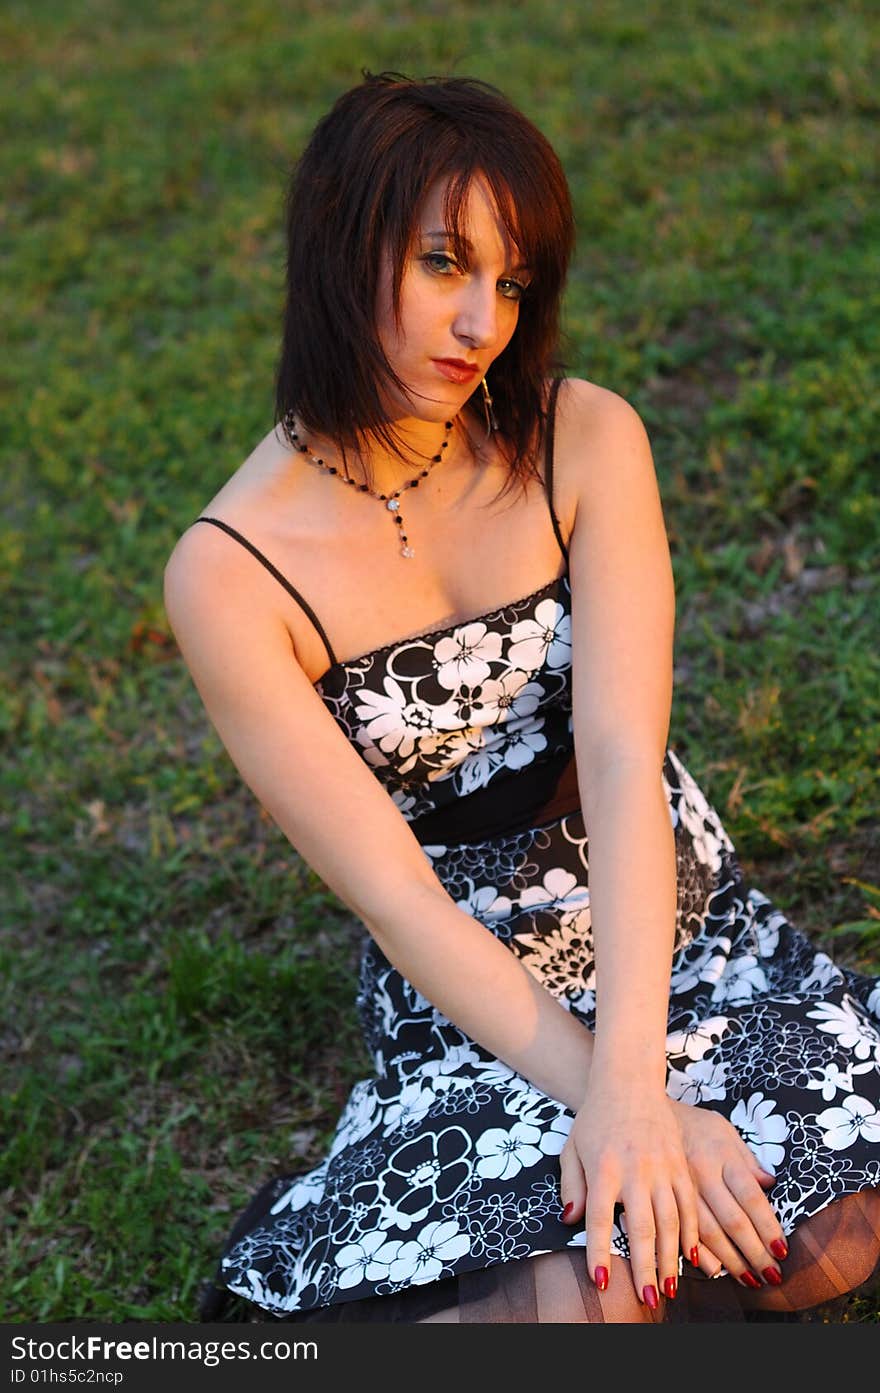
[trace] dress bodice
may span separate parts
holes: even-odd
[[[556,785],[562,765],[570,760],[573,748],[571,666],[571,591],[567,571],[536,591],[493,611],[372,651],[344,663],[335,663],[315,686],[343,733],[376,775],[421,840],[460,825],[462,799],[480,810],[480,828],[487,830],[498,822],[516,821],[516,809],[533,809]]]

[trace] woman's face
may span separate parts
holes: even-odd
[[[445,182],[434,184],[426,198],[402,279],[399,328],[393,314],[390,259],[384,267],[377,298],[377,329],[384,352],[407,389],[406,397],[394,390],[388,403],[389,419],[415,418],[439,423],[458,413],[510,340],[518,322],[519,300],[529,281],[529,269],[522,265],[518,248],[511,242],[487,184],[479,174],[472,180],[463,209],[463,231],[469,245],[467,266],[457,263],[443,213]]]

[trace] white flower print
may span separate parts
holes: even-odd
[[[758,918],[756,912],[761,907],[768,902],[764,896],[752,889],[746,907],[754,916],[757,949],[760,957],[772,957],[778,947],[780,927],[785,925],[784,915],[775,910],[766,917]]]
[[[491,726],[497,728],[499,745],[504,739],[504,723],[516,719],[521,719],[532,716],[545,694],[543,686],[529,680],[528,674],[511,667],[497,678],[484,682],[475,690],[478,696],[477,702],[469,689],[464,688],[458,699],[463,712],[467,712],[467,724]]]
[[[722,1062],[712,1063],[702,1060],[688,1065],[684,1071],[670,1068],[667,1086],[667,1093],[671,1098],[692,1104],[712,1099],[723,1099],[726,1095],[726,1067]]]
[[[268,1287],[264,1281],[264,1275],[258,1269],[252,1268],[247,1271],[237,1283],[229,1283],[229,1290],[242,1295],[269,1310],[277,1308],[278,1298]]]
[[[388,1262],[379,1255],[384,1244],[386,1247],[397,1246],[386,1243],[386,1233],[380,1230],[364,1233],[358,1242],[347,1244],[340,1248],[336,1255],[336,1263],[339,1269],[339,1286],[344,1289],[356,1286],[363,1280],[380,1280],[387,1275]]]
[[[439,1279],[446,1265],[455,1262],[470,1251],[470,1241],[454,1220],[429,1222],[413,1239],[401,1243],[391,1242],[378,1255],[387,1262],[391,1282],[411,1281],[416,1286]]]
[[[561,1103],[531,1088],[510,1096],[505,1102],[505,1111],[518,1117],[520,1121],[539,1129],[539,1147],[546,1155],[559,1155],[570,1132],[573,1118]]]
[[[573,874],[563,868],[556,867],[545,873],[540,885],[534,885],[525,890],[520,897],[519,904],[522,910],[533,910],[539,908],[550,908],[568,911],[583,909],[589,905],[589,891],[586,885],[579,882]]]
[[[412,984],[404,979],[404,988],[403,986],[405,1004],[410,1011],[414,1013],[420,1013],[431,1008],[431,1002]]]
[[[329,1155],[319,1166],[305,1176],[300,1178],[281,1195],[272,1207],[270,1213],[275,1214],[288,1208],[292,1211],[297,1211],[308,1204],[317,1203],[323,1195],[330,1159]]]
[[[867,1100],[856,1095],[851,1095],[844,1099],[841,1106],[830,1108],[817,1115],[817,1123],[825,1129],[822,1141],[834,1151],[848,1148],[861,1138],[875,1144],[880,1143],[880,1112]]]
[[[444,751],[444,767],[428,772],[429,783],[443,782],[454,777],[461,794],[465,795],[486,786],[502,765],[503,757],[486,750],[481,732],[466,732],[457,751]],[[472,733],[474,737],[472,742],[469,737]]]
[[[533,1166],[542,1159],[541,1134],[538,1128],[518,1121],[508,1130],[500,1128],[489,1128],[476,1139],[476,1150],[481,1158],[476,1165],[477,1174],[484,1177],[508,1179],[518,1174],[521,1169]]]
[[[678,804],[678,822],[689,834],[698,858],[714,872],[720,870],[722,863],[722,850],[733,851],[733,845],[704,794],[674,751],[668,750],[670,760],[678,775],[682,795]]]
[[[438,1059],[428,1059],[423,1064],[422,1071],[426,1078],[433,1079],[435,1087],[445,1086],[443,1076],[448,1075],[467,1074],[468,1070],[480,1064],[480,1057],[472,1043],[465,1038],[459,1044],[447,1043],[444,1056]],[[435,1018],[445,1023],[447,1019],[435,1011]]]
[[[820,1022],[820,1029],[836,1035],[841,1049],[852,1051],[857,1059],[864,1060],[872,1057],[880,1063],[880,1034],[872,1024],[862,1019],[856,1009],[856,1005],[850,995],[844,995],[840,1006],[830,1003],[820,1003],[807,1012],[808,1016]]]
[[[502,650],[502,637],[497,631],[491,629],[482,621],[477,621],[460,626],[450,635],[442,637],[433,647],[437,681],[442,686],[453,691],[462,684],[472,687],[480,685],[490,677],[490,663],[498,661]]]
[[[712,1001],[741,1002],[751,1000],[756,992],[767,991],[767,982],[765,974],[754,955],[744,954],[729,963],[727,969],[717,983],[712,995]]]
[[[405,1123],[422,1117],[436,1100],[436,1095],[433,1088],[425,1085],[419,1077],[404,1083],[400,1092],[394,1100],[385,1107],[383,1121],[383,1134],[387,1136],[391,1132]]]
[[[479,1082],[485,1083],[491,1087],[502,1088],[506,1091],[513,1090],[517,1092],[528,1090],[530,1086],[525,1079],[508,1065],[499,1059],[480,1062],[476,1075]],[[506,1103],[505,1108],[509,1110]]]
[[[449,731],[461,729],[463,722],[459,719],[452,703],[434,705],[419,701],[408,701],[401,685],[394,677],[386,676],[383,682],[384,691],[380,693],[364,688],[354,709],[363,722],[361,740],[376,746],[387,756],[393,754],[406,759],[417,749],[423,753],[430,753],[443,743]]]
[[[880,979],[867,998],[867,1009],[876,1017],[880,1018]]]
[[[788,1138],[789,1128],[784,1118],[775,1111],[775,1102],[759,1092],[751,1094],[747,1102],[739,1100],[730,1116],[731,1123],[737,1128],[760,1162],[769,1172],[774,1174],[785,1158],[785,1148],[780,1144]]]
[[[541,601],[534,611],[534,617],[520,621],[512,625],[509,652],[510,662],[527,671],[536,671],[545,664],[553,670],[570,667],[572,658],[571,617],[557,600],[549,597]]]
[[[338,1121],[336,1134],[332,1144],[328,1160],[372,1129],[377,1115],[377,1100],[374,1091],[365,1080],[353,1087],[345,1107]]]
[[[416,805],[416,798],[402,790],[395,789],[391,794],[392,800],[395,804],[399,812],[408,820],[410,820],[408,815],[413,812]],[[431,848],[432,851],[443,850],[440,848]],[[427,852],[428,848],[422,848]]]
[[[804,976],[799,985],[799,991],[823,991],[842,980],[840,970],[828,955],[818,950],[814,956],[810,972]]]
[[[577,989],[592,986],[595,981],[594,952],[590,911],[586,909],[562,915],[548,930],[545,916],[535,926],[534,931],[514,933],[514,941],[521,952],[524,966],[553,996],[563,1000],[570,995],[576,998],[582,993]]]
[[[455,903],[469,915],[483,922],[495,923],[508,919],[513,911],[513,903],[509,897],[499,894],[494,886],[486,885],[475,889],[467,899],[459,899]]]
[[[853,1067],[849,1063],[845,1069],[841,1070],[836,1062],[832,1060],[826,1063],[819,1074],[811,1077],[807,1082],[806,1087],[810,1090],[821,1091],[823,1099],[827,1101],[833,1101],[837,1092],[849,1093],[853,1092]]]
[[[684,1031],[672,1032],[667,1036],[666,1045],[667,1051],[675,1055],[685,1054],[691,1060],[701,1060],[706,1053],[717,1045],[728,1029],[729,1021],[726,1016],[714,1016]]]
[[[543,716],[536,716],[529,720],[525,720],[521,723],[509,722],[504,740],[504,764],[509,769],[524,769],[526,765],[530,765],[537,754],[547,747],[547,739],[542,730],[544,722]]]
[[[716,982],[721,979],[728,961],[731,946],[730,938],[720,937],[709,937],[701,952],[694,955],[690,952],[672,971],[671,984],[675,993],[683,993],[691,990],[702,982]]]

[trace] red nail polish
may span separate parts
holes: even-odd
[[[676,1298],[677,1292],[677,1282],[675,1277],[667,1277],[664,1282],[664,1291],[667,1298],[672,1299]]]
[[[782,1260],[788,1256],[788,1247],[784,1239],[777,1239],[769,1244],[769,1249],[776,1258]]]
[[[654,1285],[646,1285],[643,1289],[643,1298],[646,1305],[653,1310],[658,1308],[658,1297],[656,1289]]]
[[[608,1283],[608,1270],[603,1266],[597,1266],[595,1270],[594,1277],[595,1285],[599,1291],[603,1291],[607,1289]]]
[[[741,1273],[739,1279],[745,1286],[751,1289],[760,1289],[762,1284],[750,1271],[746,1270]]]
[[[769,1266],[763,1269],[763,1275],[766,1281],[772,1285],[780,1285],[782,1282],[782,1276],[775,1267]]]
[[[574,1209],[574,1202],[569,1202],[564,1208],[562,1214],[562,1220],[566,1221]]]
[[[696,1245],[690,1249],[689,1257],[690,1261],[693,1266],[698,1266],[699,1262],[699,1249]]]

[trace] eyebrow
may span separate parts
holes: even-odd
[[[453,240],[451,232],[445,229],[426,231],[421,234],[426,237],[437,238],[449,242]],[[517,271],[526,271],[530,269],[527,263],[523,262],[519,262],[510,269]],[[473,252],[473,244],[465,236],[461,240],[464,246]]]

